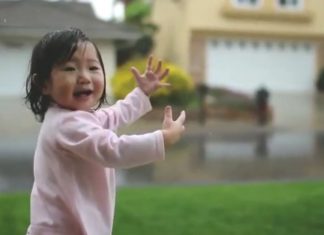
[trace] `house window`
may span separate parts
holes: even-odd
[[[286,10],[299,10],[303,9],[304,5],[304,0],[276,0],[278,8]]]
[[[260,6],[262,1],[264,0],[232,0],[232,4],[237,7],[244,8],[255,8]]]

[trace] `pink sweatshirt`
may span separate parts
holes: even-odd
[[[118,127],[124,124],[128,124],[136,120],[152,108],[148,98],[139,88],[135,88],[124,100],[119,101],[113,106],[92,112],[80,111],[70,111],[57,107],[51,107],[47,112],[39,134],[34,159],[34,183],[31,195],[31,223],[26,234],[35,235],[110,235],[112,231],[114,213],[116,184],[114,168],[124,168],[133,167],[164,159],[164,143],[161,131],[138,135],[126,135],[118,136],[115,132]]]

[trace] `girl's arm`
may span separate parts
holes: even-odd
[[[124,98],[125,99],[117,101],[116,104],[106,108],[103,108],[97,111],[96,112],[97,117],[101,120],[103,127],[108,129],[115,130],[119,127],[126,124],[130,124],[135,121],[142,116],[152,109],[152,107],[148,96],[144,94],[140,88],[136,88]]]
[[[137,166],[164,159],[165,156],[164,141],[163,135],[161,130],[145,134],[137,135],[127,135],[117,136],[112,130],[102,128],[98,120],[91,113],[79,111],[81,112],[74,112],[64,117],[59,126],[56,138],[59,146],[68,155],[79,157],[91,161],[96,162],[106,167],[113,168],[127,168]]]
[[[165,148],[176,143],[180,138],[185,129],[184,125],[185,119],[185,113],[183,110],[176,120],[173,120],[172,109],[168,105],[165,109],[162,130],[158,130],[150,133],[138,135],[127,135],[117,136],[112,130],[102,128],[100,123],[97,118],[90,113],[81,111],[77,112],[73,112],[63,117],[58,127],[58,134],[56,137],[58,144],[64,152],[70,155],[79,157],[87,160],[96,162],[104,166],[112,168],[127,168],[145,164],[158,160],[165,159]]]
[[[162,69],[162,61],[158,61],[156,68],[153,68],[153,57],[149,56],[147,63],[146,68],[142,75],[135,67],[130,68],[133,74],[136,81],[138,87],[132,92],[123,100],[119,101],[113,106],[109,109],[102,109],[103,112],[97,111],[100,119],[103,120],[104,127],[114,130],[120,126],[124,124],[133,122],[146,113],[152,109],[151,105],[149,101],[149,96],[153,93],[158,89],[162,87],[170,86],[170,84],[160,81],[167,76],[170,70],[166,69]]]

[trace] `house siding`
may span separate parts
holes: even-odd
[[[189,70],[192,65],[190,61],[194,56],[188,53],[192,53],[191,44],[196,39],[192,39],[193,33],[197,31],[216,36],[232,35],[233,37],[242,36],[272,38],[276,40],[280,39],[309,40],[318,43],[324,40],[324,11],[322,0],[305,0],[305,8],[301,13],[295,12],[285,12],[276,10],[275,0],[263,0],[264,6],[257,17],[252,14],[251,17],[251,11],[233,10],[232,14],[229,15],[225,13],[234,7],[229,7],[231,0],[180,0],[176,1],[168,0],[155,0],[153,6],[152,17],[152,21],[159,25],[159,32],[156,36],[157,45],[155,51],[157,55],[163,58],[169,59]],[[167,18],[165,12],[167,12]]]
[[[314,71],[309,73],[309,78],[313,74],[317,74],[320,68],[324,68],[324,15],[323,0],[305,0],[303,10],[289,11],[279,9],[275,0],[263,0],[259,8],[253,9],[241,9],[234,6],[230,0],[155,0],[153,5],[152,20],[159,28],[159,32],[156,36],[156,47],[154,53],[158,56],[171,61],[181,66],[191,74],[196,84],[205,83],[207,78],[207,46],[210,40],[215,40],[225,38],[235,41],[242,40],[263,42],[290,44],[306,44],[315,49]],[[272,101],[275,111],[275,125],[311,126],[314,118],[314,107],[313,103],[315,87],[307,83],[310,93],[306,94],[297,93],[293,94],[281,93],[275,90],[272,94]],[[302,104],[303,108],[298,114],[299,118],[294,117],[294,123],[291,118],[292,113],[287,111],[289,106],[300,107],[295,103]],[[310,83],[315,83],[316,76],[312,76]],[[281,100],[288,100],[284,105]]]

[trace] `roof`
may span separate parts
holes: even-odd
[[[109,21],[109,22],[98,19],[95,15],[90,3],[81,2],[61,1],[52,2],[37,0],[22,0],[12,1],[0,1],[0,37],[19,37],[38,38],[42,36],[47,32],[70,27],[77,27],[84,31],[87,35],[93,39],[114,40],[135,40],[141,36],[140,32],[136,28],[126,24]]]

